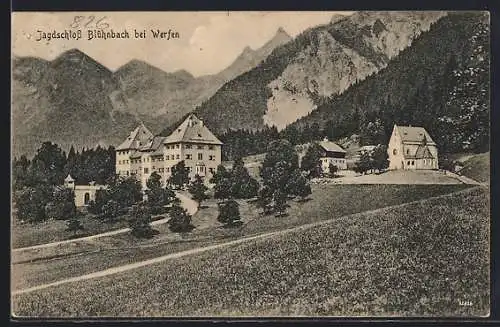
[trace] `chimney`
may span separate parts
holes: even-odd
[[[201,120],[199,120],[200,124],[200,126],[203,126],[203,121]]]

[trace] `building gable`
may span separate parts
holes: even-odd
[[[204,124],[202,120],[201,120],[193,114],[191,114],[167,137],[165,139],[163,143],[165,144],[172,143],[178,143],[182,142],[187,143],[197,143],[214,144],[221,145],[223,144]]]

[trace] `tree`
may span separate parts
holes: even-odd
[[[370,145],[374,144],[385,143],[386,139],[385,130],[381,119],[376,117],[373,121],[369,121],[362,125],[360,129],[360,145]]]
[[[208,188],[204,183],[202,177],[197,174],[196,174],[194,180],[190,183],[188,187],[188,191],[191,195],[193,200],[195,200],[198,204],[198,208],[200,208],[202,201],[203,201],[209,198],[206,192]]]
[[[329,171],[330,177],[336,177],[336,173],[338,172],[338,167],[332,163],[330,163],[329,166]]]
[[[222,164],[218,166],[216,171],[215,173],[209,181],[209,182],[213,184],[217,184],[220,181],[226,178],[230,178],[231,176],[230,172],[229,172]]]
[[[217,220],[227,226],[235,226],[241,224],[241,219],[239,209],[239,203],[232,199],[224,203],[219,203],[219,214]]]
[[[182,208],[179,204],[174,204],[169,212],[170,218],[168,221],[169,229],[174,232],[187,232],[191,231],[194,227],[191,223],[191,217],[188,213],[186,209]]]
[[[272,207],[271,205],[273,197],[273,191],[267,186],[263,186],[259,192],[258,197],[257,206],[263,210],[262,213],[263,215],[267,215],[271,213],[272,211]]]
[[[126,208],[131,206],[143,200],[142,188],[141,184],[138,180],[133,177],[128,177],[126,178],[120,178],[115,185],[110,185],[110,190],[111,198],[117,202],[121,208]]]
[[[171,168],[171,175],[168,181],[169,184],[173,185],[178,189],[182,188],[185,184],[189,183],[189,171],[187,167],[185,167],[185,163],[184,161],[180,161],[175,165]]]
[[[281,190],[276,190],[273,195],[274,203],[274,208],[275,216],[278,217],[285,216],[286,214],[286,202],[287,194]]]
[[[119,215],[120,213],[120,206],[118,202],[112,199],[109,199],[107,203],[102,206],[101,212],[98,216],[103,220],[107,222],[114,222]]]
[[[294,196],[300,196],[301,200],[305,200],[305,198],[311,194],[311,188],[308,182],[307,178],[304,177],[301,172],[297,168],[292,174],[288,185],[287,186],[287,193]]]
[[[297,168],[298,168],[298,157],[294,147],[287,140],[279,139],[271,142],[267,149],[266,155],[261,168],[260,172],[264,185],[269,185],[273,180],[272,176],[275,175],[275,171],[279,162],[282,167],[278,169],[284,169],[285,171],[290,172]],[[281,187],[285,187],[282,184]]]
[[[104,189],[98,189],[100,190],[96,190],[95,199],[96,200],[91,200],[87,208],[88,212],[98,215],[98,214],[102,213],[102,209],[105,204],[111,199],[111,196],[109,191]]]
[[[313,178],[320,176],[322,171],[320,159],[323,151],[321,147],[318,143],[312,143],[308,148],[301,162],[301,170],[308,172],[308,176]]]
[[[255,179],[251,177],[248,171],[245,166],[241,157],[235,160],[233,167],[231,171],[231,188],[230,192],[233,197],[239,199],[248,199],[257,196],[258,191],[259,187],[259,183]]]
[[[17,210],[17,218],[24,221],[33,222],[39,222],[47,219],[45,212],[45,207],[52,198],[53,187],[44,184],[34,187],[26,187],[14,193],[15,206]]]
[[[52,185],[58,185],[62,184],[65,177],[64,174],[64,168],[66,164],[66,156],[59,146],[50,142],[44,142],[38,150],[34,157],[32,161],[34,163],[33,168],[37,170],[32,172],[38,176],[42,175],[44,181]]]
[[[360,157],[360,158],[356,163],[354,169],[355,172],[360,173],[364,175],[367,171],[371,169],[372,165],[372,161],[371,156],[368,152],[363,152]]]
[[[55,188],[51,201],[46,204],[45,209],[46,216],[49,218],[52,218],[60,220],[65,220],[73,218],[76,214],[76,206],[74,200],[75,196],[73,190],[64,188],[63,189],[59,189]]]
[[[379,173],[388,168],[389,164],[387,149],[388,148],[384,145],[378,145],[373,151],[372,155],[373,169],[376,169]]]
[[[223,178],[219,179],[215,185],[214,190],[214,198],[223,200],[229,199],[232,195],[231,191],[232,187],[232,182],[230,177],[225,177],[227,178]]]
[[[151,224],[152,218],[151,213],[148,207],[142,204],[138,205],[134,205],[130,210],[130,218],[128,219],[128,223],[131,230],[132,235],[138,238],[150,238],[158,232],[152,229]]]
[[[272,193],[272,198],[274,202],[274,210],[279,216],[283,215],[286,207],[286,200],[290,191],[290,185],[292,182],[294,175],[298,169],[298,157],[294,147],[287,140],[279,140],[271,142],[269,146],[260,172],[266,192],[264,195],[268,196]],[[265,202],[269,199],[263,198],[258,200],[265,206],[266,206]],[[263,208],[265,214],[268,210],[268,206]]]
[[[152,214],[160,214],[166,211],[166,206],[170,204],[176,200],[175,193],[170,189],[168,187],[162,188],[161,181],[161,176],[154,171],[149,178],[146,183],[148,189],[145,191],[147,196],[147,203],[150,209]]]
[[[71,232],[73,233],[73,237],[76,237],[78,232],[83,230],[85,229],[83,225],[80,220],[74,217],[67,221],[67,227],[66,231]]]

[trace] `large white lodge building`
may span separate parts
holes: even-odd
[[[141,183],[145,190],[146,182],[154,171],[161,176],[164,186],[171,174],[171,168],[184,159],[185,165],[189,170],[189,175],[191,179],[197,174],[208,181],[221,163],[221,147],[223,143],[207,128],[199,118],[192,113],[168,137],[155,136],[141,123],[128,137],[116,150],[116,173],[121,176],[135,176]]]

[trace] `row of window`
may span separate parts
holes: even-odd
[[[173,145],[165,145],[165,149],[179,149],[181,148],[180,144],[177,144]],[[186,149],[192,149],[194,145],[190,144],[184,144],[183,148]],[[196,148],[199,149],[205,149],[205,145],[197,145]],[[213,145],[208,145],[208,149],[211,150],[215,150],[215,146]]]
[[[158,162],[166,160],[171,160],[180,159],[180,155],[178,154],[176,155],[169,155],[165,156],[165,158],[162,157],[158,158],[152,158],[151,162]],[[119,159],[118,164],[129,164],[129,160],[120,160]],[[208,156],[210,161],[214,161],[216,160],[216,156],[214,155],[210,155]],[[192,154],[186,154],[185,157],[186,160],[192,160]],[[131,160],[131,163],[141,163],[141,161],[141,159],[135,159]],[[198,160],[203,160],[203,153],[198,153],[198,157],[197,155]],[[143,158],[142,162],[150,162],[150,158]]]
[[[161,174],[165,172],[169,173],[171,170],[171,168],[170,167],[162,168],[158,168],[158,171],[154,166],[152,169],[152,172],[156,171]],[[149,174],[149,168],[145,167],[144,170],[144,174]],[[215,168],[210,168],[208,169],[211,174],[215,173]],[[190,172],[192,172],[192,167],[187,166],[186,169]],[[203,168],[199,167],[198,166],[197,172],[202,172],[203,170]],[[127,172],[127,177],[128,175],[128,170]]]
[[[337,163],[344,163],[345,161],[345,159],[331,159],[330,162]],[[322,159],[323,164],[324,163],[326,163],[330,160],[326,159]]]
[[[433,164],[433,160],[431,159],[423,159],[423,164],[426,165],[431,165]],[[413,166],[415,165],[415,161],[413,160],[408,160],[407,163],[408,166]]]

